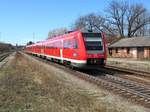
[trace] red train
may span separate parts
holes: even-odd
[[[95,33],[89,32],[87,33],[79,31],[75,31],[59,36],[55,37],[51,39],[46,40],[35,44],[29,45],[25,47],[25,52],[32,54],[48,59],[52,61],[61,63],[69,65],[75,67],[81,68],[85,68],[99,66],[103,66],[105,65],[107,56],[106,55],[106,44],[104,36],[104,33]]]

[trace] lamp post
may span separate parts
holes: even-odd
[[[35,33],[33,33],[33,44],[35,40]]]
[[[1,31],[0,33],[0,43],[1,41]]]

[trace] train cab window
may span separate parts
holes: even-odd
[[[73,48],[76,49],[77,47],[77,42],[75,37],[73,40]]]
[[[84,41],[86,50],[103,50],[103,45],[101,35],[101,33],[82,33],[82,34]]]

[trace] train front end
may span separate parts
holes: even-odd
[[[87,67],[102,66],[104,66],[106,63],[106,57],[107,59],[106,52],[106,44],[105,40],[104,35],[103,33],[94,33],[90,32],[92,33],[82,33],[82,36],[83,38],[86,51]]]

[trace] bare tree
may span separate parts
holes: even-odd
[[[147,10],[141,4],[137,4],[129,5],[127,1],[120,1],[114,0],[112,1],[111,1],[108,8],[107,9],[107,20],[106,18],[108,25],[109,23],[112,28],[112,29],[116,30],[121,37],[123,37],[126,35],[125,31],[126,33],[127,31],[127,36],[130,37],[137,35],[137,32],[139,32],[143,30],[143,32],[145,31],[144,29],[145,25],[150,24],[150,16]]]
[[[89,31],[93,32],[97,31],[95,32],[103,31],[103,27],[105,22],[105,19],[101,16],[94,13],[93,13],[83,16],[80,17],[76,20],[74,25],[73,26],[74,31],[75,29],[79,29],[85,31]]]
[[[48,39],[51,38],[52,38],[58,35],[61,35],[67,32],[67,28],[57,28],[59,29],[55,29],[48,32]]]
[[[150,24],[150,16],[145,8],[140,4],[134,4],[136,5],[131,5],[128,9],[127,17],[128,27],[128,37],[131,37],[137,34],[135,33],[139,31],[141,32],[140,35],[142,32],[143,29],[143,34],[145,30],[144,29],[145,25]]]
[[[128,8],[127,2],[123,1],[119,2],[119,1],[114,0],[112,1],[111,1],[108,8],[107,9],[107,17],[106,17],[109,24],[112,25],[112,29],[116,30],[122,38],[123,37],[125,36],[124,31],[125,33],[125,15],[127,11],[127,6]]]

